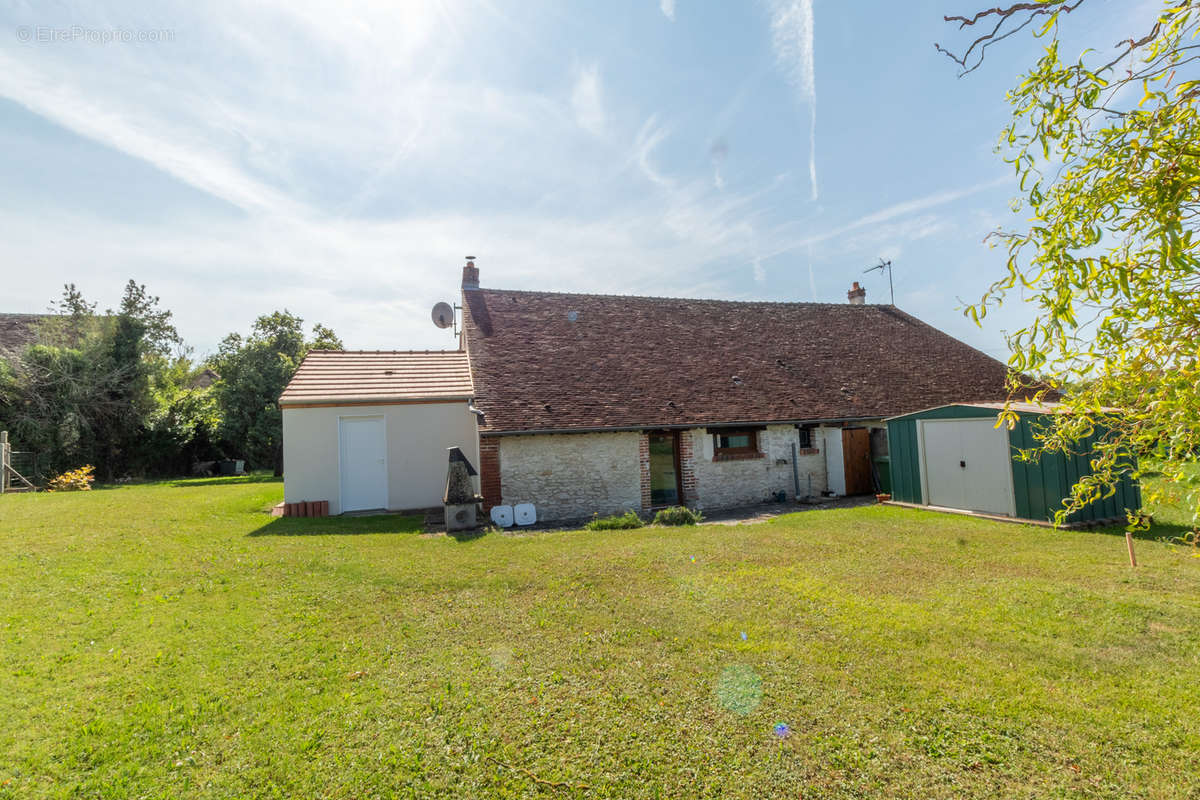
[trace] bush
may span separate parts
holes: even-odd
[[[693,510],[680,506],[676,506],[659,510],[653,520],[653,524],[668,526],[697,525],[704,517],[699,510]]]
[[[633,511],[631,510],[622,515],[614,515],[602,518],[597,515],[584,526],[587,530],[595,530],[633,529],[642,527],[645,522]]]
[[[47,485],[47,491],[51,492],[60,491],[89,491],[94,480],[94,466],[86,465],[79,468],[65,472],[51,479]]]

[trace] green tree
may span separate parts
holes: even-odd
[[[1065,451],[1091,432],[1101,434],[1092,476],[1075,486],[1060,517],[1112,492],[1113,481],[1138,458],[1159,460],[1168,483],[1177,486],[1200,521],[1200,490],[1191,482],[1200,452],[1200,241],[1196,231],[1200,202],[1200,123],[1196,107],[1200,92],[1200,1],[1167,0],[1123,41],[1065,61],[1060,52],[1059,28],[1077,15],[1086,0],[1038,0],[945,19],[975,37],[958,54],[940,46],[967,74],[982,65],[987,49],[1025,28],[1046,41],[1044,52],[1007,95],[1014,114],[997,147],[1018,176],[1023,197],[1015,209],[1028,216],[1028,225],[992,234],[992,243],[1008,250],[1007,272],[968,313],[978,320],[1018,289],[1037,310],[1033,323],[1009,335],[1013,369],[1046,377],[1053,389],[1063,389],[1068,413],[1057,416],[1043,433],[1038,450]]]
[[[188,443],[173,434],[155,435],[151,424],[162,408],[162,394],[174,392],[171,349],[182,347],[170,315],[142,285],[128,281],[119,308],[97,316],[94,303],[88,302],[74,284],[65,285],[62,299],[55,306],[58,313],[38,329],[38,341],[17,357],[6,361],[0,383],[0,424],[12,431],[24,447],[41,452],[46,469],[56,471],[92,463],[106,481],[124,474],[173,473],[187,466],[180,461]],[[172,358],[186,362],[186,355],[178,354]]]
[[[282,474],[282,415],[278,402],[279,396],[309,349],[341,349],[343,345],[332,330],[318,324],[313,327],[313,338],[305,340],[302,319],[285,310],[260,317],[256,320],[248,337],[233,333],[224,338],[210,365],[222,377],[214,387],[221,419],[220,429],[221,439],[230,454],[239,454],[253,465],[271,465],[277,475]]]

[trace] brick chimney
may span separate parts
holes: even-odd
[[[468,256],[466,264],[463,268],[461,289],[466,290],[472,290],[479,289],[479,271],[474,262],[474,256]]]
[[[859,282],[854,282],[851,290],[849,290],[847,294],[849,303],[853,305],[863,305],[865,302],[866,290],[860,286]]]

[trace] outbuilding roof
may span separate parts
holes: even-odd
[[[459,351],[348,351],[314,350],[308,353],[278,400],[281,406],[403,403],[409,402],[470,399],[474,393],[466,352]]]
[[[470,289],[464,292],[464,332],[476,388],[475,405],[483,411],[481,432],[600,430],[880,418],[968,398],[1003,401],[1008,366],[889,305],[747,302]]]

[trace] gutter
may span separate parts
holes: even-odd
[[[815,425],[840,422],[862,422],[885,419],[881,414],[870,416],[839,418],[717,422],[713,423],[697,422],[678,424],[647,424],[627,426],[589,427],[500,430],[479,431],[481,437],[554,434],[575,434],[617,432],[638,432],[648,430],[680,430],[696,428],[721,428],[774,425]]]

